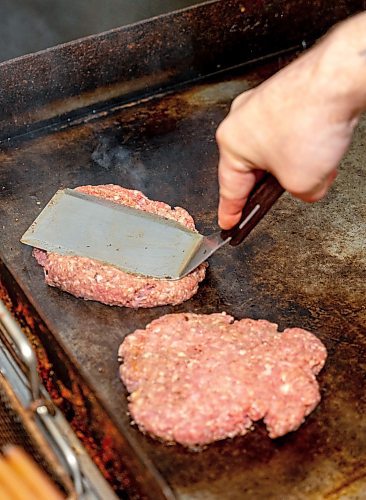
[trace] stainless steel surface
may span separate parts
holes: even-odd
[[[29,383],[30,388],[33,400],[34,402],[40,398],[40,383],[37,371],[37,359],[28,341],[20,329],[16,322],[8,312],[1,300],[0,302],[0,332],[4,335],[14,344],[21,359],[27,368]]]
[[[182,270],[204,237],[195,232],[188,230],[178,223],[146,212],[80,193],[69,188],[56,194],[22,237],[21,242],[48,251],[69,255],[74,255],[93,258],[102,262],[113,265],[127,272],[160,278],[179,278]]]
[[[229,242],[231,238],[223,240],[221,236],[221,231],[219,231],[203,238],[196,252],[192,253],[186,265],[182,269],[182,271],[179,277],[184,277],[205,261],[217,251]]]
[[[231,237],[223,239],[220,232],[205,236],[185,228],[180,224],[168,219],[69,189],[64,189],[57,192],[24,234],[21,239],[22,243],[51,252],[55,252],[65,255],[88,257],[116,267],[130,273],[164,279],[177,280],[187,275],[227,243],[231,241]],[[241,231],[260,209],[258,203],[238,226]]]
[[[112,500],[116,498],[95,468],[89,467],[88,474],[84,474],[79,457],[74,447],[77,440],[58,410],[54,407],[45,389],[40,383],[37,368],[37,361],[32,348],[28,340],[1,300],[0,301],[0,371],[14,391],[19,403],[27,411],[23,414],[31,419],[29,426],[22,431],[23,435],[21,443],[32,442],[35,438],[31,434],[28,438],[26,434],[32,427],[34,418],[34,424],[50,447],[63,465],[72,479],[75,494],[78,500]],[[25,372],[19,366],[16,360],[1,341],[5,340],[16,346],[17,352]],[[14,419],[14,427],[17,419],[19,428],[21,416],[14,409],[13,416],[8,418]],[[35,445],[27,444],[28,451],[36,450]],[[78,454],[86,455],[79,445]],[[98,488],[94,484],[94,478],[97,478]],[[39,461],[40,452],[36,452]],[[71,446],[70,437],[74,441]],[[57,464],[56,471],[60,468]],[[8,426],[12,425],[10,420]]]
[[[60,430],[55,422],[54,417],[50,412],[48,408],[45,404],[40,404],[35,410],[37,418],[39,419],[40,423],[45,429],[57,447],[58,451],[62,458],[72,479],[76,494],[78,499],[84,499],[87,495],[87,487],[83,481],[81,471],[78,460],[75,453],[65,439]]]

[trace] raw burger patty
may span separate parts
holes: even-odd
[[[321,400],[316,376],[326,361],[326,348],[311,332],[298,328],[290,328],[281,333],[277,331],[277,325],[264,320],[243,319],[237,322],[227,314],[200,315],[180,313],[167,315],[155,320],[143,330],[138,330],[126,337],[119,349],[120,375],[129,393],[129,411],[140,430],[168,442],[177,442],[188,447],[201,446],[214,441],[247,433],[253,422],[263,419],[271,438],[275,438],[297,429]]]
[[[57,287],[76,296],[89,300],[95,300],[105,304],[132,307],[151,307],[169,304],[176,305],[189,299],[197,292],[199,283],[204,279],[207,264],[203,264],[187,276],[178,281],[163,280],[141,277],[126,273],[115,267],[84,257],[67,256],[35,249],[34,254],[37,261],[44,269],[46,283],[51,286]],[[174,220],[191,229],[195,229],[194,221],[187,211],[179,207],[172,208],[163,202],[149,200],[144,194],[139,191],[126,189],[116,185],[101,185],[97,186],[81,186],[75,190],[91,195],[106,199]]]

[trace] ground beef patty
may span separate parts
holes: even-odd
[[[151,307],[170,304],[175,305],[181,303],[190,298],[197,292],[199,283],[204,279],[207,264],[203,264],[187,276],[178,281],[162,280],[137,276],[123,272],[115,267],[84,257],[67,256],[35,249],[34,255],[40,265],[44,268],[46,283],[51,286],[57,287],[76,296],[89,300],[95,300],[105,304],[132,307]],[[172,208],[163,202],[149,200],[144,194],[139,191],[126,189],[116,185],[100,185],[98,186],[83,186],[75,189],[78,191],[172,219],[191,229],[195,230],[194,221],[187,211],[179,207]]]
[[[253,421],[264,419],[270,438],[275,438],[297,429],[320,400],[319,388],[315,377],[324,365],[326,357],[326,348],[311,332],[298,328],[291,328],[279,333],[276,324],[263,320],[244,319],[237,321],[227,314],[200,315],[180,313],[163,316],[149,324],[145,330],[138,330],[126,337],[119,350],[120,371],[121,377],[129,392],[129,409],[132,417],[142,431],[168,442],[177,442],[189,447],[194,447],[248,432]]]

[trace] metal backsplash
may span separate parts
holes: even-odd
[[[15,134],[23,133],[38,123],[114,98],[126,100],[193,79],[294,47],[303,47],[311,43],[335,22],[363,8],[364,0],[289,0],[215,0],[143,22],[86,38],[0,64],[0,139],[5,140]]]

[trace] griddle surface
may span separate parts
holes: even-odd
[[[364,202],[366,153],[362,143],[366,132],[366,120],[361,121],[351,150],[343,162],[339,177],[326,200],[310,206],[296,201],[285,195],[239,248],[224,248],[211,259],[208,274],[196,297],[180,306],[141,310],[111,307],[78,299],[45,285],[42,270],[31,256],[30,248],[19,244],[20,237],[57,189],[81,185],[113,183],[141,190],[149,197],[187,208],[195,218],[199,230],[206,234],[216,229],[217,183],[217,153],[214,137],[215,129],[227,112],[231,98],[273,73],[278,66],[276,61],[241,76],[199,85],[177,93],[110,110],[70,126],[10,145],[0,153],[0,234],[1,256],[54,334],[66,349],[123,431],[132,434],[180,498],[280,499],[323,498],[350,498],[366,489],[366,400],[364,388],[366,375],[365,285],[366,281],[365,258],[366,211]],[[126,335],[163,314],[182,311],[205,313],[225,311],[237,318],[264,318],[278,323],[280,327],[299,326],[313,331],[327,346],[329,359],[319,378],[322,394],[321,404],[298,431],[275,441],[270,440],[261,424],[245,437],[215,444],[200,453],[192,453],[180,447],[167,447],[144,436],[129,424],[125,392],[118,378],[117,349]]]

